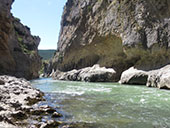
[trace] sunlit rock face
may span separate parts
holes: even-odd
[[[101,66],[110,67],[115,69],[119,78],[122,71],[132,66],[145,70],[153,69],[158,68],[170,62],[170,54],[169,50],[170,44],[170,2],[167,0],[68,0],[64,8],[61,24],[61,29],[58,44],[58,51],[55,56],[53,60],[53,67],[60,70],[65,71],[82,68],[96,64],[100,64]]]
[[[66,72],[57,71],[52,74],[53,79],[62,80],[76,81],[93,82],[111,82],[115,80],[115,76],[116,72],[115,73],[114,69],[110,68],[101,67],[97,64],[92,67],[87,67],[82,69],[76,70],[75,69],[70,71]]]
[[[146,71],[141,70],[137,69],[136,69],[133,67],[130,68],[122,73],[119,83],[121,84],[138,85],[145,85],[149,87],[155,87],[161,89],[168,89],[169,91],[170,87],[170,66],[169,64],[167,65],[162,67],[162,68],[154,70]]]
[[[13,0],[1,0],[0,5],[0,74],[13,75],[19,77],[25,77],[26,79],[30,79],[38,77],[38,72],[41,66],[41,61],[39,56],[37,52],[37,48],[39,44],[40,40],[40,38],[35,36],[32,36],[28,27],[21,24],[19,19],[13,17],[10,11]]]

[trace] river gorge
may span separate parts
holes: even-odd
[[[77,128],[145,128],[168,128],[170,125],[169,121],[170,119],[169,115],[170,111],[169,109],[170,103],[170,95],[169,91],[165,90],[161,90],[156,88],[148,88],[144,86],[126,85],[121,85],[117,83],[99,83],[77,82],[73,82],[53,80],[49,78],[43,78],[31,81],[31,82],[34,87],[39,89],[45,93],[45,98],[50,106],[57,107],[57,111],[63,114],[63,117],[56,119],[63,122],[69,124],[74,122],[79,124]]]
[[[20,19],[14,16],[11,12],[12,5],[15,0],[1,0],[0,5],[0,128],[170,128],[170,108],[170,31],[170,4],[169,0],[66,0],[61,18],[60,31],[58,38],[57,47],[48,59],[44,59],[40,56],[38,47],[42,38],[32,35],[30,28],[22,23]],[[47,20],[39,29],[52,25],[48,22],[53,20],[43,15],[44,20],[40,20],[39,25],[42,21]],[[51,14],[48,10],[53,4],[49,2],[44,4],[43,9],[48,16]],[[44,28],[42,31],[44,36],[49,35],[56,34],[52,31],[48,32]],[[20,13],[26,9],[18,7]],[[50,46],[50,42],[56,41],[47,41],[46,44]],[[42,8],[40,5],[39,0],[38,9]],[[35,20],[31,14],[31,21]],[[35,12],[40,15],[44,12]],[[60,16],[54,11],[56,17]],[[57,27],[54,24],[53,28]],[[27,7],[22,5],[21,7]]]

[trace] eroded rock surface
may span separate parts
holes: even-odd
[[[0,80],[4,82],[4,83],[0,85],[0,126],[1,124],[1,123],[5,122],[12,125],[17,125],[17,121],[19,120],[23,120],[27,118],[28,118],[28,112],[26,112],[32,107],[28,105],[31,104],[37,103],[37,102],[42,100],[43,98],[43,93],[38,90],[37,90],[32,87],[31,86],[29,82],[24,79],[19,79],[14,77],[6,76],[0,76]]]
[[[60,34],[58,44],[58,49],[56,54],[53,60],[53,68],[58,69],[62,71],[69,71],[75,69],[80,69],[85,67],[92,66],[95,64],[100,64],[101,66],[108,67],[115,69],[117,74],[117,78],[120,78],[121,72],[133,66],[137,67],[138,69],[149,70],[155,69],[160,67],[170,62],[170,54],[169,50],[170,44],[170,2],[167,0],[68,0],[65,6],[62,18]]]
[[[149,87],[156,87],[162,89],[170,89],[170,65],[168,65],[160,69],[156,70],[150,72],[146,86],[147,85]]]
[[[146,71],[138,70],[133,67],[131,67],[131,68],[123,72],[120,79],[119,83],[124,84],[130,84],[139,85],[137,84],[142,85],[146,85],[148,77],[148,73]]]
[[[116,74],[116,73],[114,69],[110,68],[100,67],[99,65],[95,65],[92,67],[87,67],[82,69],[69,71],[70,72],[65,72],[57,71],[53,74],[53,78],[56,79],[63,80],[78,81],[95,82],[106,82],[115,81],[116,77],[115,78]]]
[[[170,89],[170,65],[167,65],[159,69],[146,71],[137,69],[133,67],[131,67],[131,68],[127,70],[122,73],[121,78],[119,82],[122,84],[134,84],[145,85],[149,87],[156,87],[162,89]]]
[[[37,51],[40,40],[40,38],[36,36],[32,36],[29,28],[20,23],[20,19],[13,17],[10,11],[13,0],[1,0],[0,5],[0,74],[2,75],[6,74],[7,75],[13,75],[19,77],[23,77],[27,79],[31,79],[36,78],[39,76],[38,72],[41,66],[41,61],[40,56],[39,56]]]
[[[47,105],[42,105],[41,103],[44,99],[43,96],[44,94],[38,90],[32,87],[30,83],[24,79],[19,79],[14,77],[6,76],[0,76],[0,81],[4,81],[0,85],[0,127],[5,128],[39,128],[44,125],[48,125],[48,120],[47,121],[43,121],[43,116],[49,116],[48,119],[50,118],[58,118],[63,116],[55,111],[57,110]],[[55,121],[55,127],[62,123]]]

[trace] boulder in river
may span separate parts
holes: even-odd
[[[147,84],[145,84],[149,87],[156,87],[162,89],[170,89],[170,65],[166,65],[168,66],[163,67],[160,69],[151,71],[147,81]]]
[[[60,125],[61,125],[62,122],[51,120],[47,121],[47,122],[42,124],[40,128],[56,128]]]
[[[121,78],[119,82],[119,83],[124,84],[135,84],[142,85],[146,85],[147,80],[148,76],[148,73],[145,71],[140,70],[136,69],[133,67],[130,68],[122,73]]]
[[[63,80],[78,81],[95,82],[107,82],[114,81],[115,79],[115,75],[116,73],[114,69],[110,68],[101,67],[97,64],[92,67],[88,67],[81,69],[77,70],[75,69],[67,72],[63,72],[57,71],[53,74],[53,78],[56,79]]]
[[[53,118],[63,117],[62,116],[60,113],[56,112],[55,111],[52,115]]]
[[[149,87],[156,87],[162,89],[170,89],[170,65],[167,65],[159,69],[147,71],[140,70],[136,69],[133,67],[131,67],[131,68],[127,70],[122,73],[121,78],[119,82],[119,83],[124,84],[132,84],[145,85]]]

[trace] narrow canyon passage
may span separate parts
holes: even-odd
[[[170,128],[170,108],[170,101],[170,4],[169,0],[48,0],[44,1],[40,0],[1,0],[0,5],[0,106],[0,128],[19,128],[95,128]]]

